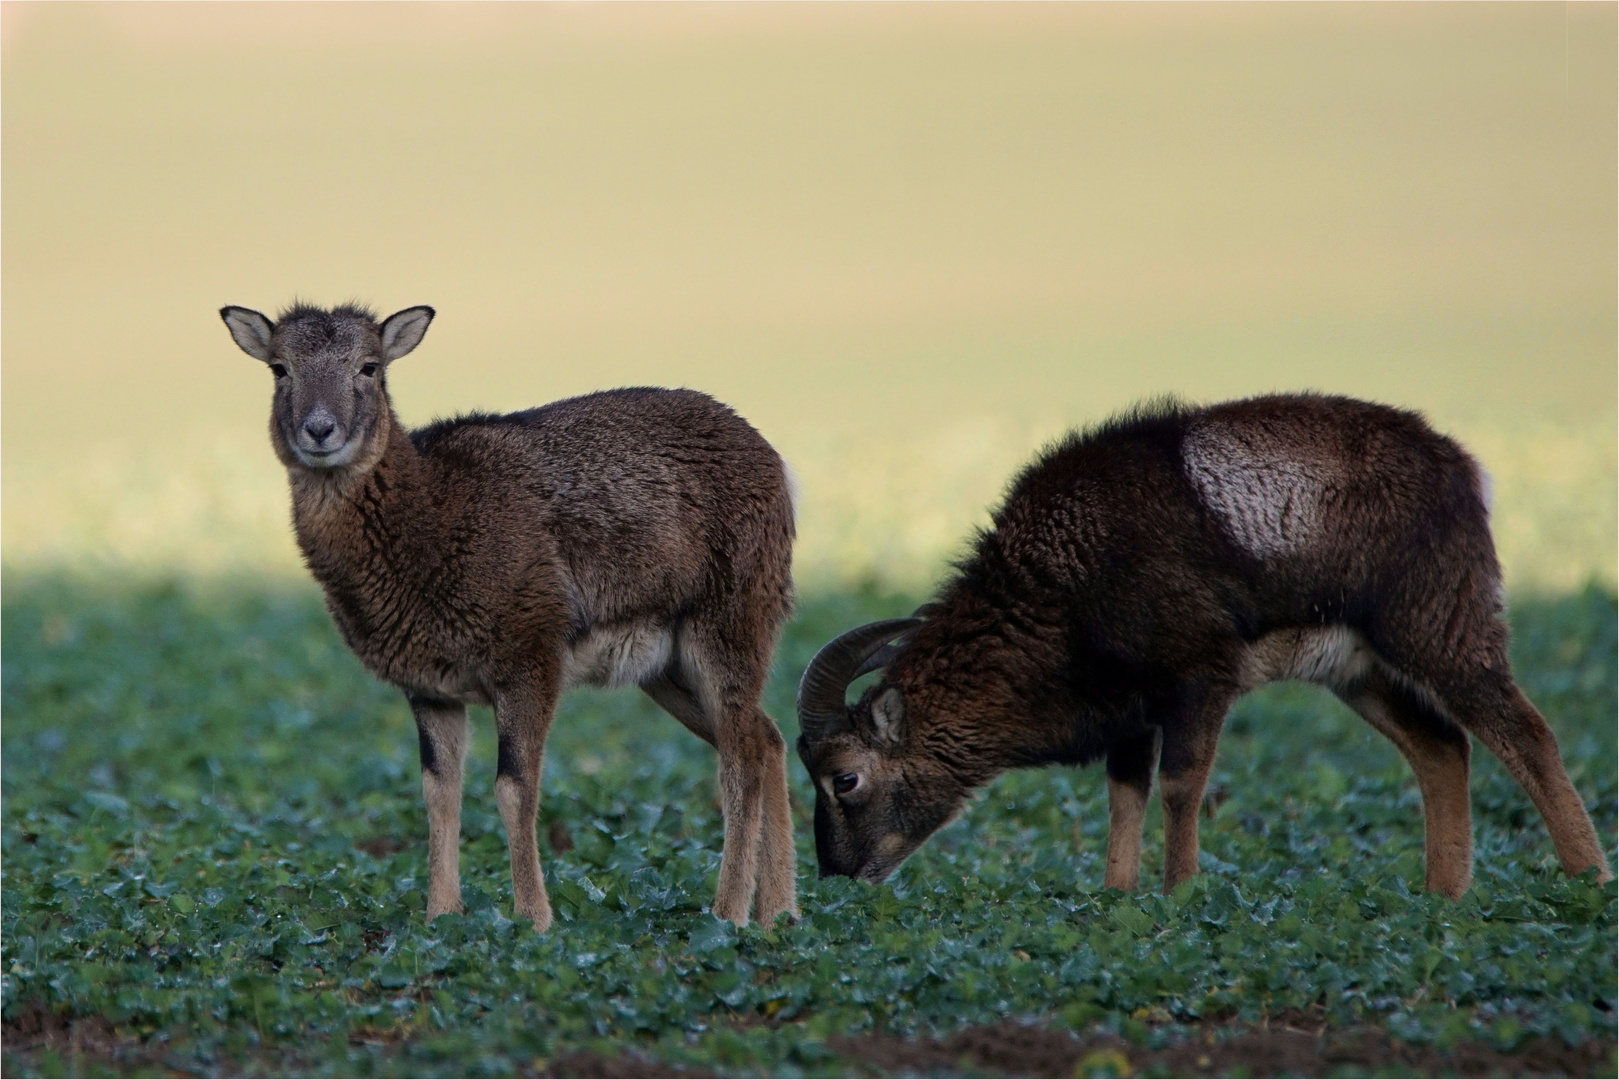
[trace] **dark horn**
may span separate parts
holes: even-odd
[[[810,662],[800,683],[797,706],[801,730],[812,741],[831,735],[847,723],[845,696],[848,686],[861,675],[886,665],[898,651],[897,647],[884,647],[893,639],[920,626],[922,619],[908,618],[870,623],[847,632],[825,645]]]

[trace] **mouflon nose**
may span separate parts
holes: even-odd
[[[337,427],[335,419],[325,408],[318,408],[306,418],[303,424],[303,430],[316,445],[322,445]]]

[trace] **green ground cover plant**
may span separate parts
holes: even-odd
[[[1190,1036],[1212,1039],[1286,1018],[1330,1032],[1375,1028],[1392,1041],[1424,1048],[1613,1044],[1616,890],[1562,875],[1530,801],[1485,751],[1475,756],[1477,884],[1458,904],[1422,895],[1421,806],[1409,771],[1391,747],[1325,694],[1308,687],[1275,687],[1240,702],[1227,727],[1204,821],[1204,873],[1169,896],[1101,890],[1107,797],[1100,767],[1007,775],[882,887],[815,877],[807,781],[794,761],[803,920],[738,931],[708,914],[721,847],[711,751],[632,691],[574,693],[566,700],[550,741],[542,811],[543,859],[558,920],[547,936],[512,922],[504,842],[492,798],[493,736],[487,713],[475,717],[461,860],[468,913],[425,924],[425,825],[410,716],[400,696],[358,668],[310,589],[253,582],[137,582],[10,574],[4,583],[3,996],[6,1074],[496,1074],[560,1072],[584,1055],[720,1074],[905,1071],[904,1061],[858,1052],[862,1037],[950,1048],[961,1031],[1009,1022],[1112,1041],[1077,1063],[1080,1075],[1120,1075]],[[1616,609],[1613,594],[1596,588],[1556,598],[1520,598],[1512,607],[1520,680],[1557,730],[1572,776],[1609,843],[1615,833]],[[782,646],[766,706],[792,737],[792,688],[815,647],[850,624],[909,611],[917,599],[868,589],[805,598]],[[1157,808],[1148,820],[1146,887],[1156,884]],[[940,1050],[923,1071],[955,1069]]]

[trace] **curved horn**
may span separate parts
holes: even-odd
[[[805,671],[798,690],[797,709],[803,733],[812,741],[829,736],[847,723],[847,716],[844,698],[849,684],[861,675],[886,665],[898,651],[897,647],[883,648],[889,641],[920,626],[923,620],[909,618],[875,622],[850,630],[827,644],[814,657]]]
[[[864,675],[887,667],[904,648],[908,642],[910,633],[938,608],[937,603],[931,602],[923,605],[913,612],[909,620],[894,620],[900,622],[908,621],[915,624],[901,632],[905,640],[885,645],[862,662],[849,679],[849,684]]]

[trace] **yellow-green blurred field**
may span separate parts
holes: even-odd
[[[1418,407],[1473,446],[1495,477],[1497,534],[1513,588],[1554,589],[1616,577],[1616,7],[1612,4],[1460,5],[124,5],[20,3],[4,7],[0,353],[3,557],[9,572],[57,567],[297,574],[282,478],[264,437],[270,377],[233,347],[214,311],[227,302],[271,310],[294,298],[438,307],[434,330],[390,380],[407,422],[471,407],[516,408],[599,387],[641,383],[698,386],[735,405],[789,456],[802,483],[799,581],[810,588],[872,575],[908,586],[930,582],[1021,460],[1053,433],[1166,391],[1204,400],[1281,388],[1322,388]]]

